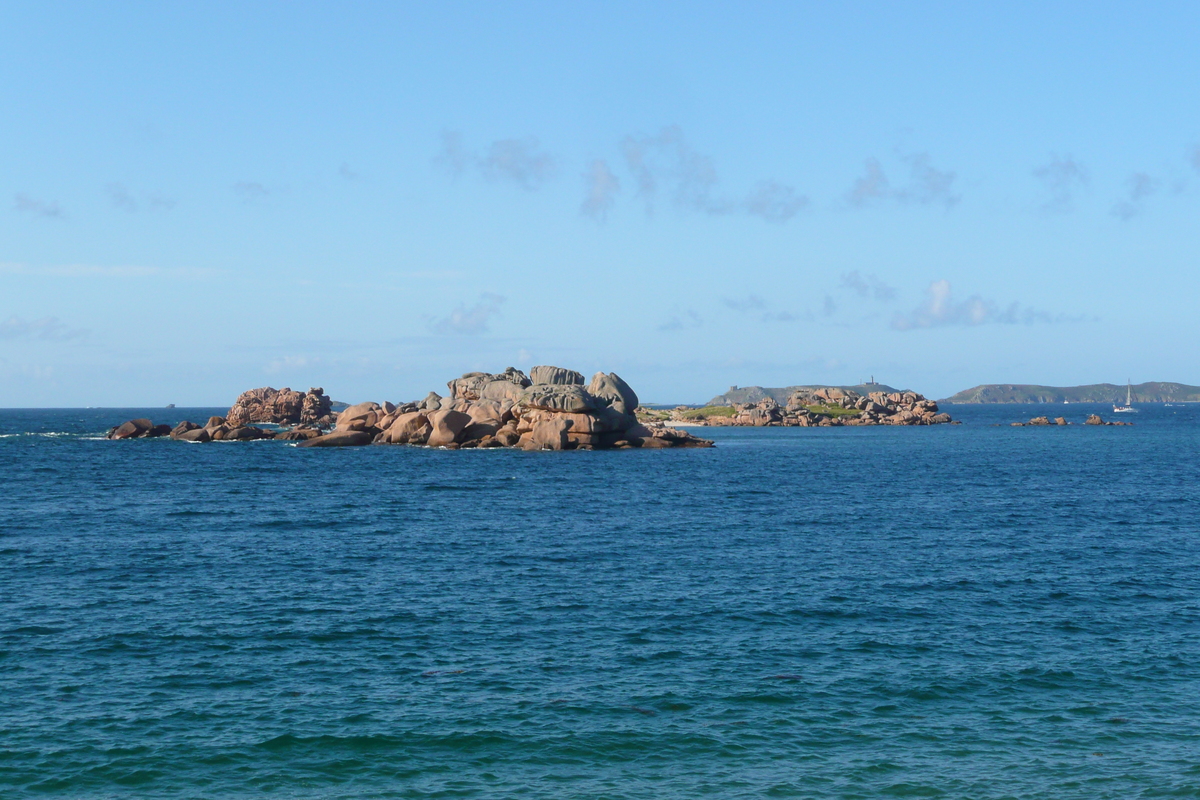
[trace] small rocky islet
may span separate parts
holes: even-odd
[[[735,403],[729,406],[710,406],[697,409],[682,407],[658,413],[663,422],[709,426],[735,426],[758,427],[776,426],[793,427],[865,426],[878,425],[928,425],[954,423],[950,415],[940,411],[936,402],[912,391],[870,392],[864,395],[852,390],[836,387],[795,389],[783,405],[770,395],[754,403]]]
[[[516,448],[524,450],[580,450],[636,448],[711,447],[714,443],[654,420],[640,422],[636,414],[639,404],[635,391],[615,373],[597,372],[586,386],[582,373],[559,367],[538,365],[528,375],[511,367],[500,373],[471,372],[448,382],[448,397],[432,392],[422,400],[408,403],[364,402],[336,411],[321,387],[304,392],[266,387],[242,393],[225,417],[212,417],[203,425],[184,420],[173,428],[143,419],[131,420],[109,431],[109,439],[164,437],[191,442],[268,439],[296,440],[301,447],[337,447],[376,444],[402,444],[446,448]],[[281,431],[268,431],[259,425],[291,426]]]

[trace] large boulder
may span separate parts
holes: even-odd
[[[173,439],[178,439],[184,433],[194,430],[200,429],[200,426],[195,423],[185,420],[179,423],[176,427],[171,430],[170,437]]]
[[[586,390],[587,394],[593,398],[597,408],[612,408],[622,414],[633,414],[639,405],[639,399],[631,387],[615,373],[596,372]]]
[[[451,409],[435,411],[427,417],[431,428],[426,444],[432,447],[443,447],[455,443],[457,437],[471,422],[471,417],[465,413]]]
[[[346,408],[338,413],[335,429],[344,431],[355,430],[366,430],[372,427],[385,416],[382,406],[374,402],[363,402]]]
[[[211,434],[208,428],[196,428],[180,433],[178,436],[172,437],[178,440],[197,443],[202,443],[211,441]]]
[[[273,438],[277,440],[290,441],[304,441],[315,438],[322,435],[320,430],[313,428],[296,428],[276,433]]]
[[[571,426],[571,421],[559,415],[551,415],[536,422],[530,432],[523,435],[520,440],[520,446],[526,450],[562,450],[567,448],[568,441],[568,432]]]
[[[530,377],[534,385],[575,385],[582,386],[584,382],[583,375],[576,371],[554,366],[536,366],[531,369]]]
[[[230,430],[223,439],[227,440],[248,441],[260,439],[270,438],[273,436],[261,428],[253,426],[241,426]]]
[[[519,370],[509,366],[503,373],[492,374],[480,372],[465,373],[461,378],[447,382],[451,399],[457,401],[463,400],[470,401],[485,399],[499,402],[506,400],[515,401],[525,387],[530,386],[530,379]]]
[[[395,418],[385,433],[383,442],[393,444],[425,444],[431,429],[426,411],[415,411],[401,414]]]
[[[107,438],[117,440],[136,438],[146,438],[155,427],[151,420],[143,418],[137,419],[129,420],[110,431]]]
[[[596,402],[584,390],[582,386],[577,384],[535,384],[523,392],[519,401],[520,405],[529,408],[574,413],[581,413],[596,409]]]
[[[300,442],[296,447],[339,447],[362,446],[371,444],[374,437],[371,433],[363,431],[332,431],[330,433]]]

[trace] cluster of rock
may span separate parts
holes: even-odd
[[[514,447],[526,450],[575,450],[641,447],[712,446],[711,442],[665,426],[640,424],[634,413],[639,403],[636,393],[617,374],[598,372],[585,387],[582,373],[558,367],[534,366],[529,376],[511,367],[501,373],[471,372],[449,382],[446,398],[431,392],[423,401],[399,405],[369,402],[349,407],[338,414],[334,431],[302,443],[302,447],[349,446],[373,443],[421,445],[453,449],[464,448]]]
[[[1034,426],[1047,426],[1051,425],[1064,426],[1071,424],[1063,417],[1057,417],[1052,421],[1046,416],[1039,416],[1030,419],[1028,422],[1017,422],[1011,423],[1011,427]],[[1093,423],[1089,421],[1087,424],[1102,424],[1100,423]]]
[[[598,372],[585,387],[582,373],[558,367],[534,366],[529,376],[511,367],[501,373],[470,372],[448,383],[448,397],[431,392],[423,401],[402,404],[365,402],[333,414],[321,389],[311,389],[306,396],[288,389],[277,391],[268,387],[243,393],[225,417],[211,417],[204,426],[184,421],[174,428],[153,425],[149,420],[131,420],[108,433],[114,439],[169,435],[175,439],[194,442],[272,438],[299,440],[304,447],[360,446],[370,444],[406,444],[449,448],[513,447],[528,450],[576,450],[622,448],[710,447],[712,442],[658,423],[639,424],[636,414],[638,395],[617,374]],[[248,423],[252,422],[294,426],[274,433]]]
[[[171,426],[163,424],[155,425],[151,420],[144,418],[130,420],[110,430],[106,438],[114,439],[154,438],[169,435],[172,430]]]
[[[1085,424],[1090,425],[1119,426],[1126,426],[1131,425],[1134,423],[1121,421],[1105,421],[1097,414],[1092,414],[1085,420]]]
[[[307,393],[301,393],[286,387],[278,391],[268,386],[243,392],[237,399],[226,416],[226,421],[230,426],[239,427],[254,423],[263,423],[285,425],[303,424],[308,425],[326,425],[333,424],[330,398],[325,395],[322,388],[310,388]]]
[[[733,416],[697,417],[696,421],[707,425],[762,426],[798,426],[802,427],[858,425],[930,425],[953,422],[949,414],[939,412],[937,403],[911,391],[897,392],[871,392],[866,395],[835,387],[796,390],[783,406],[770,396],[754,404],[735,404]]]
[[[1063,417],[1059,416],[1051,420],[1046,416],[1039,416],[1030,419],[1028,422],[1014,422],[1009,424],[1013,427],[1034,426],[1064,426],[1072,424]],[[1084,424],[1096,426],[1122,426],[1131,425],[1132,423],[1120,421],[1105,421],[1097,414],[1092,414],[1087,417]]]

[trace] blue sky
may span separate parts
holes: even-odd
[[[853,383],[869,377],[938,397],[984,382],[1076,383],[1171,380],[1200,384],[1197,350],[1200,234],[1200,5],[1184,4],[1027,3],[975,9],[961,3],[741,4],[40,3],[0,1],[0,406],[225,405],[247,387],[320,385],[343,401],[416,399],[464,371],[550,364],[621,373],[648,402],[701,402],[735,384]]]

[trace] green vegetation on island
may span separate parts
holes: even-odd
[[[954,404],[1045,403],[1124,403],[1127,386],[1105,383],[1070,387],[1060,387],[1025,384],[984,384],[958,393],[938,402]],[[1160,382],[1147,382],[1131,386],[1134,402],[1200,402],[1200,387],[1178,383]]]
[[[732,406],[738,404],[756,404],[769,397],[782,405],[786,404],[791,397],[798,392],[810,393],[822,389],[835,388],[858,395],[866,396],[873,392],[882,392],[888,394],[896,393],[902,391],[885,384],[871,382],[862,384],[849,386],[807,385],[799,385],[777,388],[754,386],[745,387],[731,386],[727,392],[708,401],[707,406]]]
[[[823,415],[834,418],[851,417],[860,415],[862,411],[856,408],[845,408],[839,405],[825,404],[811,404],[803,406],[806,410],[814,414]]]

